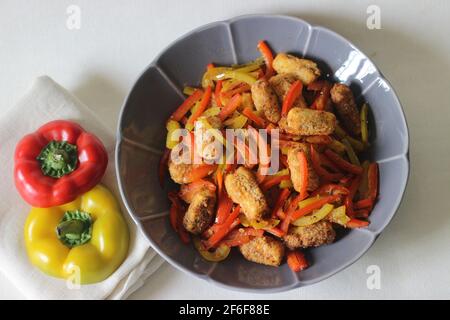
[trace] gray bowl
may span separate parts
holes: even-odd
[[[402,109],[394,90],[369,58],[342,36],[320,26],[313,26],[302,20],[287,16],[251,15],[214,23],[195,29],[174,42],[157,57],[138,78],[124,104],[118,125],[116,152],[116,167],[121,194],[128,210],[136,223],[140,226],[155,250],[175,267],[197,277],[231,289],[259,292],[278,292],[318,282],[348,267],[364,254],[393,217],[399,205],[406,186],[409,171],[408,154],[408,130]],[[166,131],[164,125],[167,118],[184,99],[181,90],[185,84],[198,84],[208,62],[226,65],[247,62],[260,56],[255,46],[260,39],[267,40],[274,52],[289,52],[299,56],[306,56],[319,62],[320,68],[334,80],[349,84],[357,95],[358,104],[365,100],[371,107],[371,159],[378,162],[380,167],[380,197],[370,217],[371,223],[367,229],[355,229],[342,234],[335,243],[306,251],[311,264],[309,268],[299,273],[292,272],[286,264],[278,268],[269,267],[246,261],[238,252],[233,252],[227,260],[221,263],[209,263],[202,259],[193,247],[182,244],[169,225],[167,191],[175,186],[168,181],[165,191],[159,187],[157,171],[159,158],[164,148]]]

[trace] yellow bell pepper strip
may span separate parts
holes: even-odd
[[[217,107],[213,107],[206,109],[201,116],[204,117],[208,117],[215,116],[219,114],[221,110],[221,108]]]
[[[211,262],[219,262],[225,260],[228,256],[231,250],[229,246],[222,244],[220,245],[212,252],[206,249],[203,245],[201,241],[198,237],[194,237],[193,240],[194,245],[197,250],[204,259]]]
[[[183,94],[187,95],[188,96],[192,95],[195,91],[196,90],[198,89],[193,87],[187,86],[185,86],[183,90]]]
[[[368,128],[368,105],[366,104],[364,104],[361,109],[360,115],[361,127],[361,138],[362,142],[366,145],[368,144],[368,135],[369,137]]]
[[[102,281],[110,276],[122,263],[127,255],[129,244],[129,234],[127,225],[121,213],[118,203],[112,193],[105,186],[98,185],[69,203],[63,205],[46,208],[32,208],[25,224],[24,231],[25,244],[30,261],[43,272],[54,277],[69,279],[79,275],[80,284],[88,284]]]
[[[355,152],[352,146],[348,140],[349,139],[344,138],[343,140],[342,138],[342,143],[344,144],[346,149],[346,153],[351,163],[358,166],[361,166],[361,164],[358,157]]]
[[[308,226],[313,224],[327,217],[334,208],[334,206],[330,204],[326,204],[318,210],[313,212],[309,215],[304,216],[292,222],[293,225],[298,226]]]
[[[234,129],[240,129],[244,127],[247,122],[248,118],[241,114],[238,114],[238,115],[232,118],[227,119],[224,123],[227,127]]]
[[[220,80],[231,79],[236,80],[247,83],[247,84],[251,85],[256,82],[256,78],[255,78],[248,73],[254,71],[253,66],[248,66],[250,67],[245,67],[237,69],[222,67],[218,67],[207,70],[204,75],[202,81],[202,87],[205,88],[212,85],[212,80]]]
[[[245,215],[241,214],[239,216],[240,223],[245,227],[251,227],[257,230],[262,229],[270,229],[275,227],[279,224],[280,220],[272,218],[268,219],[269,220],[253,221],[249,220]]]
[[[338,224],[342,226],[347,226],[347,223],[351,220],[346,214],[346,207],[347,206],[343,205],[332,210],[328,216],[327,219],[331,222]]]
[[[173,149],[179,142],[180,141],[179,137],[175,139],[174,134],[176,130],[181,128],[181,126],[178,121],[172,120],[171,119],[167,121],[166,126],[167,131],[166,144],[166,148],[171,149]]]
[[[345,153],[346,149],[344,143],[343,145],[340,141],[333,139],[332,140],[327,146],[327,147],[331,149],[337,153],[341,155]]]
[[[351,144],[356,151],[360,152],[364,150],[365,149],[365,145],[360,141],[348,135],[344,129],[338,124],[337,123],[335,130],[336,135],[341,139],[342,139],[346,138]]]

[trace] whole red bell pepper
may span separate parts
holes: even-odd
[[[17,144],[14,157],[15,164],[14,171],[15,185],[24,200],[34,207],[48,207],[60,205],[72,201],[78,196],[86,192],[99,183],[105,172],[108,161],[108,157],[105,147],[97,137],[86,131],[76,123],[64,120],[55,120],[44,125],[35,132],[24,136]]]

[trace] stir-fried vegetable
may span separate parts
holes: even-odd
[[[281,114],[286,115],[293,105],[296,99],[301,95],[302,91],[303,85],[301,81],[297,80],[291,86],[288,92],[287,93],[285,98],[283,102]]]
[[[360,115],[361,121],[361,138],[362,142],[366,145],[368,144],[368,106],[367,104],[363,104]]]
[[[303,252],[299,251],[289,251],[287,255],[287,262],[292,271],[297,272],[299,272],[307,268],[309,265],[307,261]]]
[[[334,208],[334,206],[330,204],[325,204],[323,207],[309,215],[301,217],[291,223],[294,225],[297,226],[306,226],[311,225],[327,217]]]
[[[170,224],[183,242],[188,244],[192,236],[194,247],[205,260],[216,262],[226,259],[232,247],[238,247],[247,260],[270,265],[280,265],[286,250],[287,264],[296,273],[309,266],[305,256],[298,248],[322,245],[333,241],[336,227],[355,228],[367,227],[369,218],[378,196],[379,182],[378,164],[364,161],[369,144],[368,105],[363,105],[359,113],[350,89],[343,84],[335,84],[321,76],[316,63],[285,54],[274,55],[265,41],[260,41],[257,46],[261,57],[246,64],[227,66],[208,64],[199,87],[186,86],[182,92],[187,96],[166,122],[166,148],[160,162],[159,177],[162,182],[167,169],[172,179],[181,185],[178,191],[169,192],[170,207],[169,214]],[[179,164],[169,160],[172,152],[178,152],[176,146],[181,142],[191,160],[201,160],[195,163]],[[345,106],[339,103],[340,94],[347,95],[345,101],[353,112],[347,118]],[[175,133],[177,129],[187,129],[187,134],[180,138]],[[228,129],[239,129],[229,141]],[[217,154],[216,146],[224,147],[225,154]],[[311,237],[303,238],[302,232],[311,233]],[[208,143],[214,143],[214,149],[208,149]],[[256,90],[261,83],[265,90]]]

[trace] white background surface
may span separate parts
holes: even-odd
[[[233,292],[218,288],[184,274],[165,264],[131,299],[209,299],[314,299],[353,298],[357,299],[400,298],[450,298],[450,150],[448,141],[450,116],[450,42],[448,38],[450,27],[450,2],[445,0],[427,1],[342,1],[324,0],[307,1],[253,0],[203,1],[199,0],[141,1],[72,0],[36,1],[0,0],[0,116],[20,98],[37,75],[48,74],[103,116],[107,124],[115,128],[120,107],[125,96],[137,76],[158,53],[177,37],[202,24],[248,13],[266,13],[289,14],[332,29],[349,39],[373,59],[395,88],[403,105],[409,123],[411,146],[411,175],[403,203],[395,218],[373,246],[358,262],[342,272],[319,284],[279,294],[263,295]],[[66,27],[66,9],[71,3],[81,7],[81,30],[71,30]],[[381,8],[381,30],[369,30],[366,26],[367,8],[372,3]],[[367,267],[374,264],[381,268],[381,290],[369,290],[366,285]],[[0,298],[14,299],[23,297],[8,280],[7,275],[0,275]]]

